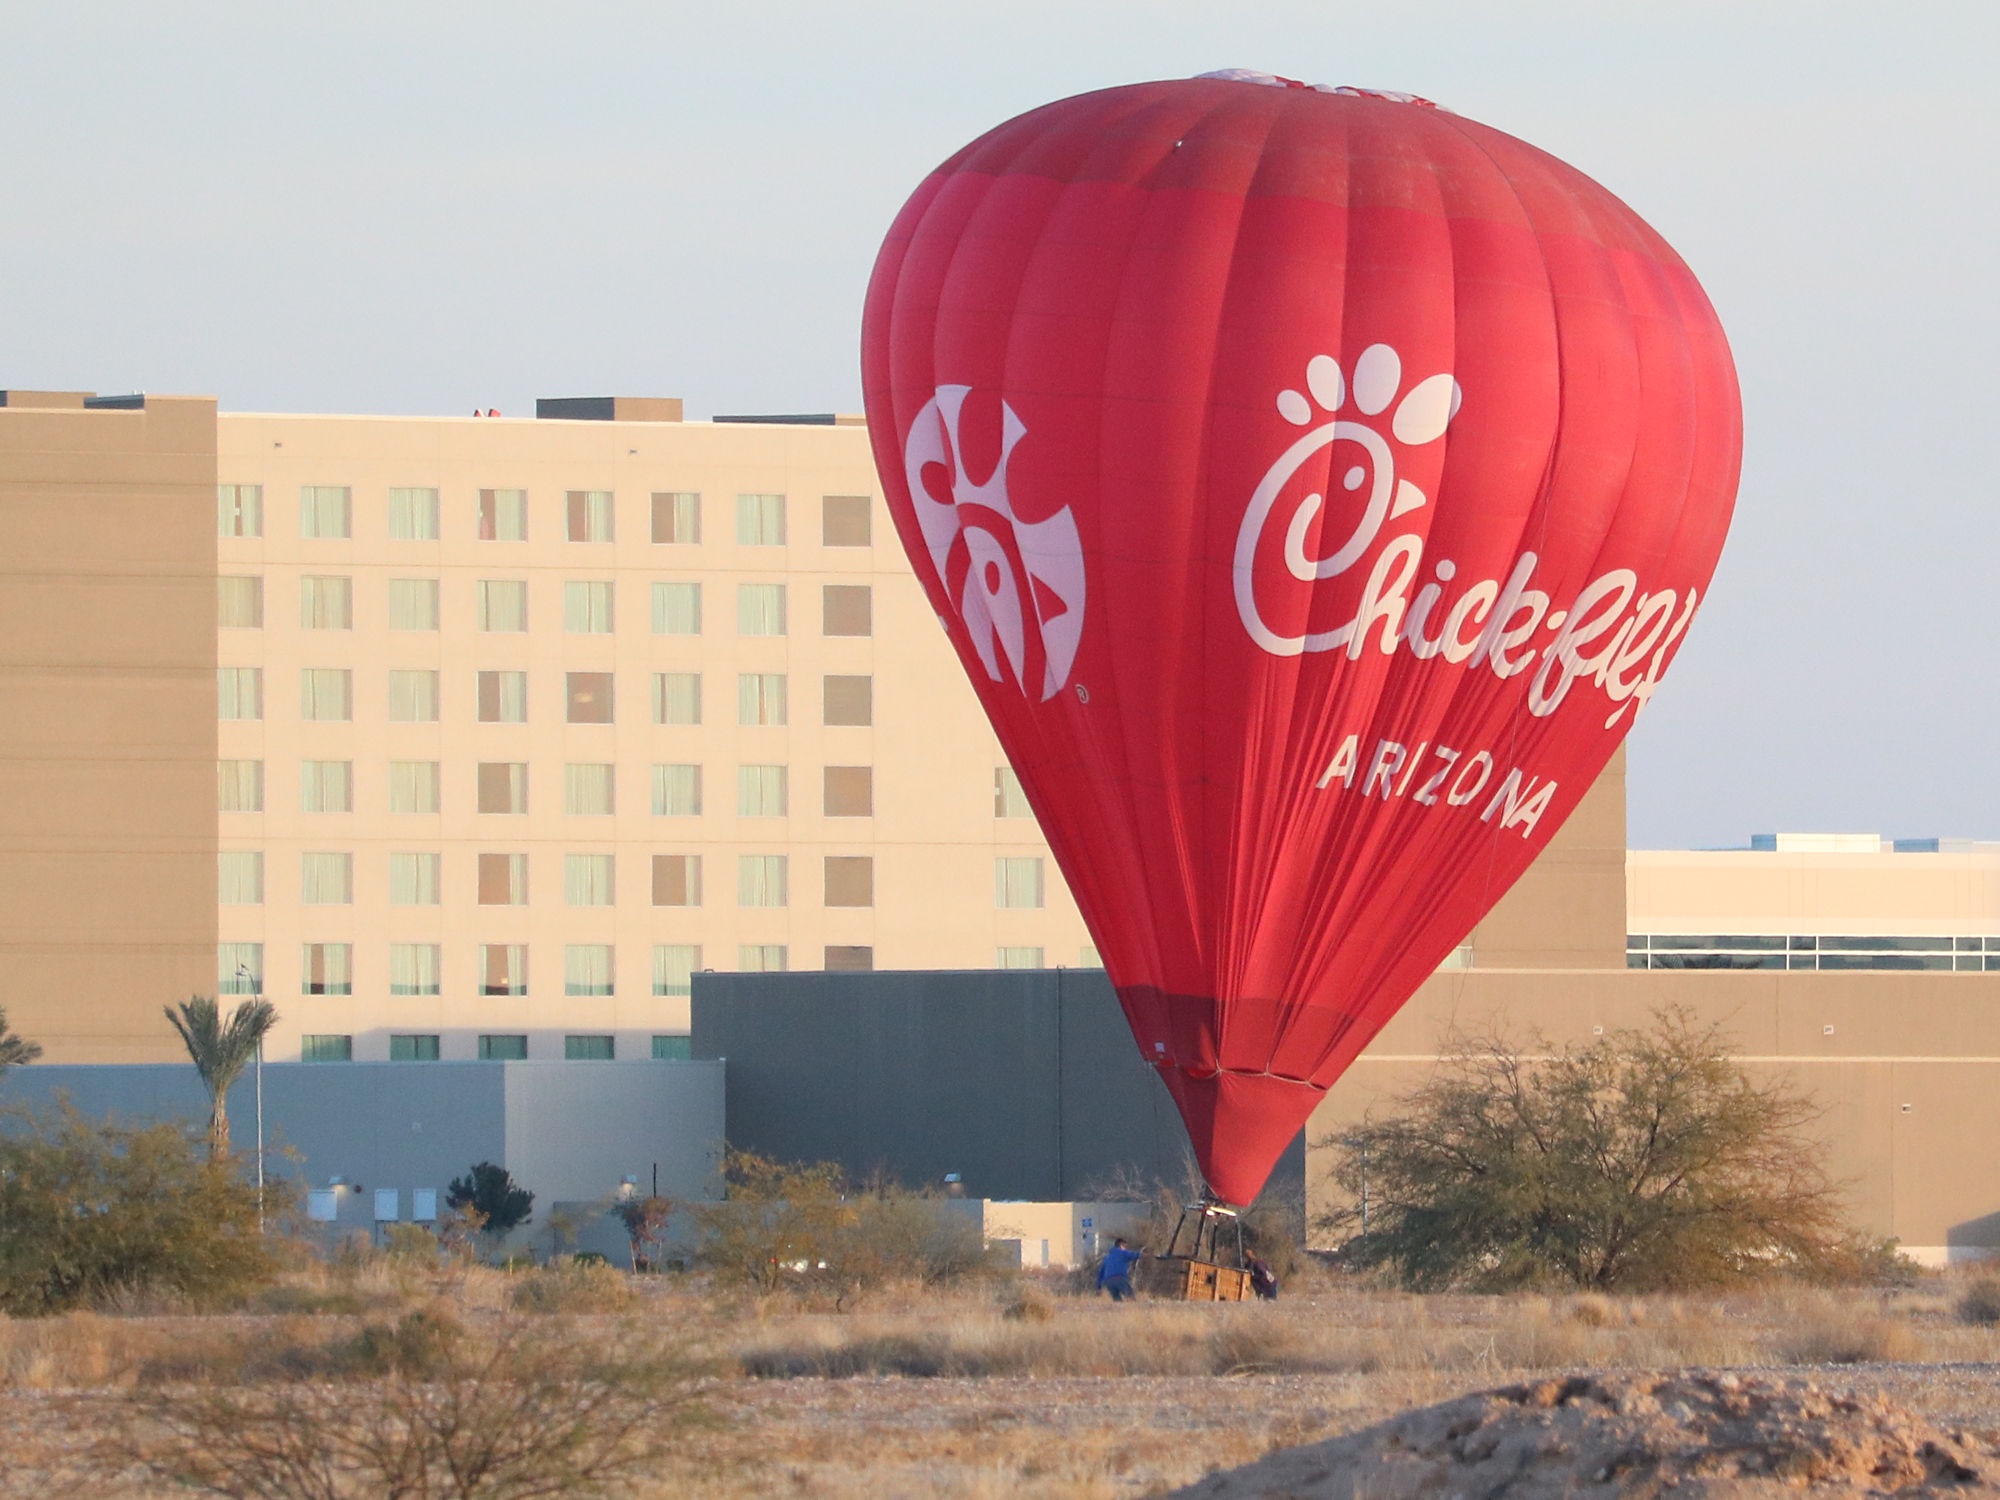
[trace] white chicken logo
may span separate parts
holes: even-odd
[[[999,439],[996,453],[969,461],[967,435],[963,430],[972,386],[942,385],[914,418],[905,447],[906,481],[931,558],[989,676],[996,682],[1011,680],[1025,692],[1047,702],[1067,683],[1081,638],[1085,597],[1085,571],[1079,530],[1067,506],[1039,521],[1022,521],[1009,497],[1007,469],[1012,453],[1026,433],[1025,424],[1004,401],[998,402]]]
[[[1348,646],[1352,628],[1286,637],[1269,628],[1259,609],[1253,584],[1257,549],[1286,485],[1314,455],[1333,444],[1346,444],[1345,468],[1337,458],[1332,467],[1344,489],[1360,503],[1351,533],[1327,556],[1311,556],[1306,549],[1327,498],[1317,491],[1302,496],[1285,529],[1283,557],[1290,576],[1308,584],[1343,574],[1369,550],[1386,521],[1426,505],[1428,497],[1408,479],[1399,479],[1391,446],[1372,423],[1357,418],[1378,418],[1395,402],[1387,426],[1399,444],[1412,449],[1438,440],[1457,413],[1462,393],[1450,372],[1431,375],[1402,392],[1403,364],[1394,347],[1374,343],[1357,357],[1350,386],[1333,356],[1320,354],[1308,361],[1305,384],[1313,399],[1289,387],[1276,398],[1279,415],[1293,426],[1310,428],[1273,464],[1253,493],[1238,533],[1233,581],[1240,616],[1251,637],[1265,650],[1279,656],[1329,650]],[[1332,416],[1351,403],[1354,412],[1314,426],[1314,405]]]

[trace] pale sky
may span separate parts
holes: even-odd
[[[1747,437],[1742,498],[1709,603],[1632,743],[1631,842],[1638,847],[1741,845],[1752,832],[1807,829],[2000,838],[2000,514],[1989,354],[2000,346],[2000,7],[1990,0],[1356,3],[681,4],[24,4],[0,1],[0,385],[214,393],[229,410],[527,414],[537,394],[681,394],[690,412],[859,409],[858,322],[866,275],[889,219],[930,167],[975,135],[1037,103],[1092,88],[1233,66],[1418,93],[1563,156],[1625,198],[1681,251],[1716,302],[1743,377]]]

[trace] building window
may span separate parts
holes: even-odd
[[[829,907],[873,907],[873,861],[871,856],[826,856],[824,862],[824,904]]]
[[[261,485],[224,485],[218,485],[218,536],[233,538],[260,538],[263,534],[263,491]]]
[[[652,905],[663,907],[696,907],[702,903],[702,857],[697,854],[664,854],[652,856]]]
[[[702,595],[700,582],[654,582],[651,588],[651,629],[654,634],[677,636],[699,636],[702,629]]]
[[[335,630],[352,630],[352,579],[346,576],[306,575],[301,578],[301,601],[300,624],[303,629]]]
[[[996,906],[1003,908],[1042,908],[1044,904],[1044,862],[1041,857],[1000,857],[995,859],[996,893]]]
[[[264,962],[262,943],[230,943],[218,944],[218,993],[222,995],[259,995],[263,993]]]
[[[566,491],[567,537],[570,542],[608,543],[614,542],[614,495],[610,490]]]
[[[302,854],[302,872],[301,899],[304,904],[351,904],[353,899],[352,874],[352,854],[343,852],[307,852]]]
[[[872,677],[868,675],[828,675],[823,678],[823,723],[829,726],[847,726],[866,727],[872,725]]]
[[[696,545],[701,542],[700,510],[700,495],[692,492],[656,492],[651,495],[651,540],[657,544]]]
[[[343,1063],[353,1061],[353,1039],[351,1035],[335,1034],[304,1034],[301,1039],[301,1061],[305,1063]]]
[[[439,540],[439,491],[435,488],[391,487],[388,491],[388,533],[391,540]]]
[[[785,767],[781,765],[743,765],[738,767],[739,775],[738,815],[748,817],[785,816],[788,810],[788,780]]]
[[[652,1060],[691,1061],[691,1039],[686,1033],[678,1034],[656,1034],[651,1037]]]
[[[609,724],[613,722],[613,674],[606,672],[571,672],[566,675],[566,720],[572,724]]]
[[[519,633],[528,630],[528,591],[526,580],[479,580],[476,585],[477,630],[490,633]]]
[[[653,768],[653,811],[656,816],[679,817],[698,817],[702,811],[702,776],[699,764],[656,764]]]
[[[522,906],[528,904],[528,856],[524,853],[480,853],[478,857],[478,905]]]
[[[1080,945],[1079,952],[1078,966],[1084,968],[1096,968],[1101,969],[1103,965],[1099,951],[1096,945],[1087,943]]]
[[[479,536],[481,540],[523,542],[527,540],[527,492],[522,489],[481,489],[479,493]]]
[[[218,717],[222,720],[261,720],[263,716],[262,705],[262,669],[257,667],[222,667],[217,669],[218,699]]]
[[[995,967],[1002,969],[1039,969],[1044,967],[1044,951],[1041,947],[1027,946],[1005,946],[995,949]]]
[[[525,815],[528,810],[528,763],[505,763],[483,762],[477,764],[477,811],[482,814],[501,815]]]
[[[613,947],[602,944],[572,944],[565,947],[565,995],[586,997],[611,996],[614,992]]]
[[[392,852],[389,857],[389,901],[394,906],[435,906],[441,903],[441,855],[436,852]]]
[[[347,539],[351,537],[351,490],[344,486],[301,486],[300,533],[304,539]]]
[[[611,1061],[615,1059],[615,1037],[607,1034],[565,1035],[565,1060]]]
[[[830,972],[870,972],[874,970],[873,947],[864,945],[829,945],[824,948],[824,969]]]
[[[261,905],[264,899],[264,858],[262,852],[245,850],[222,850],[218,856],[218,899],[220,905]]]
[[[564,628],[566,633],[612,633],[614,628],[613,614],[614,586],[610,581],[572,581],[564,584]]]
[[[347,996],[352,994],[351,945],[344,943],[307,943],[303,945],[301,994],[309,995]]]
[[[388,672],[388,717],[390,722],[433,723],[438,721],[440,710],[440,673],[435,670],[417,670],[395,669]]]
[[[784,726],[787,721],[786,696],[786,676],[774,673],[741,673],[739,677],[739,726]]]
[[[872,588],[868,585],[829,585],[823,586],[823,635],[830,637],[866,637],[872,635]]]
[[[701,949],[699,945],[663,944],[653,948],[653,994],[659,997],[687,997],[691,992],[691,975],[701,967]]]
[[[568,814],[582,816],[609,816],[615,812],[614,767],[609,763],[570,763],[565,766],[565,809]]]
[[[745,637],[783,637],[786,633],[786,587],[779,583],[738,584],[738,634]]]
[[[347,761],[315,761],[301,763],[301,811],[307,813],[347,813],[352,811],[352,763]]]
[[[742,972],[785,972],[789,969],[787,947],[783,945],[770,945],[745,944],[738,947],[738,969]]]
[[[525,1061],[528,1055],[528,1037],[524,1034],[481,1034],[478,1040],[478,1056],[481,1061]]]
[[[438,1060],[440,1055],[440,1037],[436,1034],[390,1034],[389,1061],[410,1061],[433,1062]]]
[[[479,967],[481,993],[486,996],[525,996],[528,992],[528,949],[526,945],[479,945]]]
[[[701,721],[701,674],[697,672],[664,672],[653,674],[653,718],[657,725],[699,725]]]
[[[782,494],[738,494],[736,498],[737,543],[746,546],[782,546],[786,543],[785,498]]]
[[[994,814],[996,818],[1029,818],[1033,816],[1018,777],[1011,767],[1002,766],[994,770]]]
[[[301,671],[301,716],[308,721],[345,722],[352,720],[352,672],[348,669],[324,668],[306,668]]]
[[[826,817],[869,817],[873,815],[872,798],[872,766],[828,766],[823,768],[823,812]]]
[[[222,575],[218,579],[218,628],[255,629],[263,627],[263,580],[261,576]]]
[[[864,495],[828,495],[822,499],[822,544],[827,547],[867,547],[871,545],[872,499]]]
[[[392,761],[389,767],[389,809],[392,814],[437,814],[440,802],[440,766],[438,762]]]
[[[398,996],[433,996],[441,993],[441,947],[435,944],[393,943],[389,945],[390,973],[390,994]]]
[[[219,784],[219,811],[224,812],[258,813],[264,811],[264,766],[262,760],[224,760],[218,762]]]
[[[738,860],[738,906],[749,908],[776,908],[788,905],[788,857],[783,855],[739,855]]]
[[[565,904],[574,907],[610,906],[614,904],[614,855],[601,853],[585,854],[570,853],[564,856],[564,884]]]
[[[390,630],[401,631],[435,632],[440,628],[440,583],[436,578],[393,578],[388,581],[388,622]]]
[[[521,723],[527,721],[527,673],[520,671],[494,670],[477,673],[477,718],[482,723]]]

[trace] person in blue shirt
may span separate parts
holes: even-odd
[[[1141,1257],[1141,1252],[1128,1247],[1125,1239],[1119,1236],[1104,1256],[1097,1275],[1097,1284],[1100,1289],[1109,1293],[1115,1303],[1135,1296],[1131,1278],[1131,1268]]]

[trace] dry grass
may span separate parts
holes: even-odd
[[[601,1347],[624,1331],[663,1333],[710,1351],[723,1371],[722,1405],[735,1413],[731,1462],[704,1481],[703,1494],[768,1496],[774,1487],[826,1500],[900,1493],[1073,1499],[1150,1494],[1275,1448],[1348,1430],[1406,1407],[1540,1370],[1806,1364],[1844,1366],[1841,1378],[1898,1379],[1896,1373],[2000,1361],[2000,1326],[1966,1311],[2000,1284],[1971,1277],[1932,1277],[1908,1289],[1834,1291],[1790,1286],[1704,1296],[1413,1296],[1300,1277],[1277,1305],[1114,1304],[1035,1281],[952,1293],[898,1287],[816,1301],[744,1294],[718,1298],[687,1278],[630,1278],[598,1266],[519,1274],[359,1256],[297,1273],[239,1315],[203,1316],[144,1310],[0,1323],[0,1422],[20,1438],[0,1492],[52,1497],[81,1430],[161,1384],[264,1390],[300,1380],[353,1379],[369,1330],[426,1307],[476,1327],[531,1310],[550,1337]],[[2000,1374],[1983,1385],[1956,1376],[1953,1415],[2000,1419]]]

